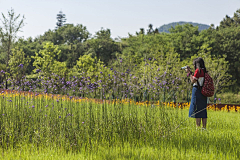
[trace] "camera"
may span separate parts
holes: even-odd
[[[181,69],[187,69],[189,67],[187,66],[183,66],[185,67],[181,67]]]

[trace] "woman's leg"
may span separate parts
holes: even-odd
[[[196,118],[196,123],[197,127],[200,127],[201,123],[201,118]]]
[[[203,129],[204,127],[206,129],[207,118],[202,118]]]

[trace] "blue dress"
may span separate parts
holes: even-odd
[[[205,109],[203,109],[207,107],[207,96],[206,98],[203,94],[202,96],[201,90],[196,86],[193,86],[192,92],[191,105],[190,103],[189,113],[189,117],[194,118],[207,118],[207,110]],[[198,111],[203,110],[200,112]],[[198,112],[200,113],[197,113]]]

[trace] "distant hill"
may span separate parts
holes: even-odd
[[[209,25],[197,23],[189,22],[179,21],[181,22],[174,22],[167,24],[165,24],[161,26],[158,28],[159,32],[164,32],[169,33],[169,31],[168,31],[171,27],[172,26],[173,28],[178,25],[183,25],[187,23],[192,24],[194,26],[198,26],[199,31],[207,29],[210,27]]]

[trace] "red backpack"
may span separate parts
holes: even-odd
[[[203,85],[201,91],[202,94],[207,97],[212,97],[214,94],[214,85],[213,80],[208,73],[205,73],[204,76],[204,80]]]

